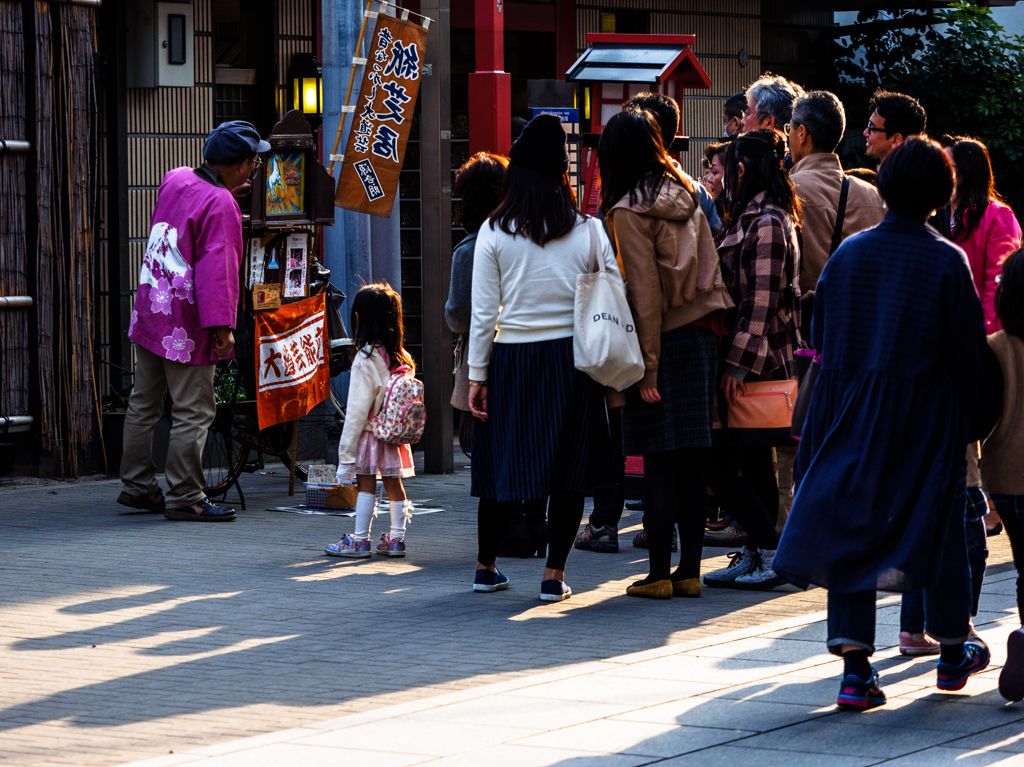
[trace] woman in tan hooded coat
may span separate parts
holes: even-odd
[[[644,525],[649,547],[650,575],[627,589],[629,595],[658,598],[700,595],[700,561],[707,504],[702,455],[711,443],[718,338],[725,333],[722,313],[733,305],[723,281],[713,237],[694,190],[694,182],[674,164],[665,151],[658,124],[648,111],[629,109],[614,116],[605,127],[598,152],[602,184],[600,204],[626,285],[646,368],[644,379],[627,391],[622,420],[624,454],[645,456]],[[678,521],[680,529],[680,566],[670,575],[672,529]]]

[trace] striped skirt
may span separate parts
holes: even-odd
[[[574,367],[572,338],[520,344],[493,344],[488,371],[488,420],[476,421],[472,455],[472,496],[504,501],[544,499],[556,491],[584,492],[592,484],[599,460],[591,460],[591,451],[603,445],[606,462],[609,447],[602,388]]]

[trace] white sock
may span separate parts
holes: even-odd
[[[377,506],[375,493],[358,492],[355,513],[355,528],[354,537],[358,539],[368,538],[369,537],[372,518],[376,516]]]
[[[391,518],[391,529],[390,534],[392,538],[404,538],[406,525],[412,518],[413,503],[409,500],[403,501],[391,501],[389,505]]]

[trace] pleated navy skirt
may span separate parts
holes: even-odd
[[[516,344],[493,344],[488,370],[488,420],[476,421],[472,455],[472,496],[504,501],[542,499],[557,491],[585,492],[594,482],[599,466],[591,454],[609,446],[602,388],[574,366],[572,337],[543,342]]]

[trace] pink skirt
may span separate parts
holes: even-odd
[[[363,431],[358,442],[355,469],[354,473],[358,475],[376,475],[384,477],[394,477],[407,478],[415,475],[411,446],[407,444],[390,444],[377,439],[371,431]]]

